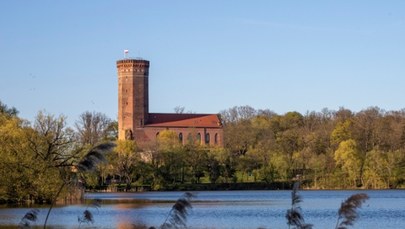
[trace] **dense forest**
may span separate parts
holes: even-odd
[[[160,133],[157,141],[141,147],[132,141],[117,141],[117,122],[110,119],[100,112],[84,112],[71,127],[66,125],[66,117],[40,112],[32,123],[19,118],[17,109],[8,107],[0,101],[0,202],[16,202],[30,200],[38,202],[51,202],[57,193],[65,197],[73,196],[79,187],[90,189],[105,188],[131,190],[142,188],[154,190],[181,189],[185,185],[198,187],[199,184],[247,184],[251,183],[269,185],[276,182],[302,181],[306,188],[403,188],[405,175],[405,110],[397,111],[384,111],[374,106],[356,113],[344,108],[334,111],[325,109],[320,112],[308,112],[304,115],[294,111],[282,115],[266,110],[256,110],[248,106],[230,108],[220,113],[224,128],[224,147],[208,147],[193,140],[185,145],[180,144],[177,134],[169,130]],[[90,148],[106,142],[116,142],[114,150],[106,151],[96,170],[77,175],[76,168]]]
[[[320,112],[309,112],[303,115],[297,112],[289,112],[283,115],[278,115],[267,110],[254,110],[250,106],[232,108],[222,113],[225,130],[226,142],[225,150],[232,154],[237,162],[239,171],[253,173],[257,179],[269,182],[279,179],[286,180],[297,178],[308,181],[311,188],[396,188],[404,185],[405,165],[405,110],[387,112],[376,107],[371,107],[356,113],[342,107],[337,111],[332,111],[325,109]]]

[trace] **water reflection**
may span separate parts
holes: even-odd
[[[197,192],[197,197],[193,202],[193,208],[188,218],[188,225],[192,228],[269,228],[276,229],[287,228],[285,217],[286,210],[290,207],[290,191],[221,191],[219,192]],[[101,209],[90,209],[94,215],[95,221],[94,225],[90,225],[86,228],[131,228],[137,224],[140,229],[144,225],[157,227],[163,223],[174,202],[184,193],[180,192],[148,192],[144,193],[86,193],[87,200],[102,199]],[[360,212],[360,220],[356,223],[355,228],[368,228],[372,229],[383,228],[405,228],[405,190],[385,190],[383,191],[366,191],[370,198]],[[304,201],[301,205],[306,222],[315,224],[315,228],[333,228],[332,224],[336,223],[336,214],[341,202],[351,195],[362,191],[300,191]],[[49,223],[53,228],[78,228],[77,218],[86,208],[86,202],[66,205],[57,205],[51,215]],[[0,208],[0,225],[17,225],[21,218],[30,208],[26,207],[4,207]],[[46,214],[46,208],[41,205],[37,225],[41,225]]]

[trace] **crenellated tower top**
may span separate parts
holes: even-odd
[[[123,59],[117,61],[118,81],[118,115],[119,139],[136,139],[137,130],[143,127],[147,122],[149,110],[148,91],[149,61],[141,59]]]

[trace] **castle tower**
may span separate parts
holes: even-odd
[[[124,59],[117,61],[118,79],[118,137],[120,140],[127,139],[136,139],[140,137],[139,134],[142,133],[141,129],[147,122],[149,110],[148,95],[148,85],[149,65],[149,61],[138,59]]]

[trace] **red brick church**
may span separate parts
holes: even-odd
[[[217,114],[193,114],[161,113],[149,113],[149,85],[148,81],[149,73],[149,61],[140,59],[123,59],[117,61],[118,79],[118,119],[119,139],[129,139],[134,140],[138,143],[141,144],[155,141],[160,132],[166,130],[173,130],[178,136],[179,140],[184,144],[191,142],[213,146],[223,146],[223,130],[220,118]]]

